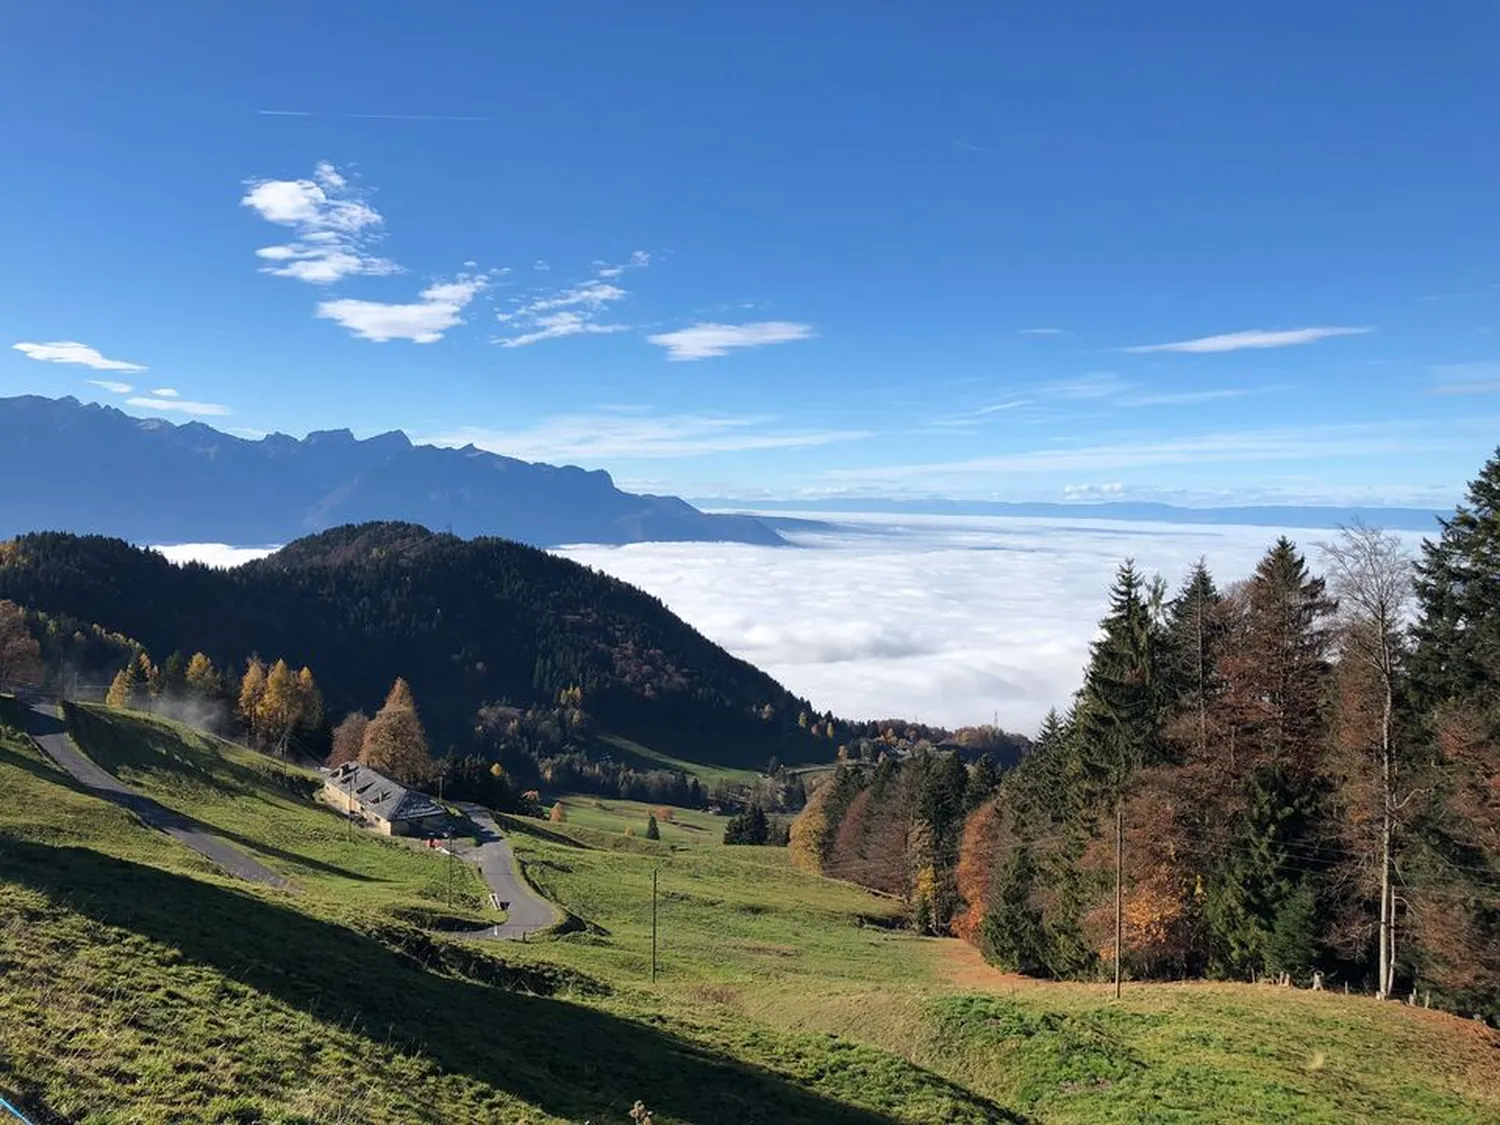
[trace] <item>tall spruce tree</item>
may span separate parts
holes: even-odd
[[[1077,709],[1076,733],[1090,797],[1102,804],[1113,804],[1135,768],[1161,760],[1162,697],[1159,676],[1161,641],[1149,606],[1146,583],[1129,559],[1119,569],[1111,591],[1109,612],[1102,622],[1102,636],[1094,642]]]
[[[1438,540],[1425,542],[1415,582],[1420,612],[1411,667],[1416,702],[1424,714],[1440,781],[1433,813],[1424,825],[1424,854],[1418,858],[1421,877],[1411,880],[1404,895],[1413,905],[1420,971],[1456,1006],[1500,1018],[1500,914],[1495,888],[1500,886],[1500,751],[1500,454],[1498,450],[1468,487],[1465,501],[1444,524]]]
[[[1205,561],[1201,558],[1192,568],[1177,596],[1170,605],[1166,632],[1164,689],[1171,704],[1186,721],[1178,735],[1178,741],[1187,743],[1200,761],[1208,755],[1210,736],[1210,711],[1220,689],[1218,663],[1225,630],[1221,607],[1222,599]]]

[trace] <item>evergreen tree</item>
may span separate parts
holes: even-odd
[[[1242,650],[1238,654],[1237,702],[1250,748],[1260,762],[1283,766],[1306,779],[1316,771],[1326,738],[1325,702],[1329,670],[1327,656],[1331,639],[1329,618],[1338,604],[1326,595],[1325,580],[1310,575],[1305,560],[1291,541],[1282,536],[1261,561],[1246,588],[1247,615]]]
[[[179,698],[184,692],[186,685],[186,660],[180,650],[174,650],[162,665],[162,675],[164,683],[164,694],[170,698]]]
[[[1088,797],[1111,804],[1134,769],[1161,759],[1162,702],[1158,683],[1160,642],[1147,599],[1145,582],[1129,559],[1120,568],[1111,592],[1109,612],[1101,624],[1102,636],[1094,642],[1077,709],[1076,730]]]
[[[1434,810],[1422,826],[1422,850],[1412,865],[1421,876],[1409,881],[1402,895],[1412,906],[1422,972],[1452,1004],[1500,1018],[1500,913],[1493,888],[1500,886],[1500,763],[1500,454],[1498,450],[1468,487],[1465,501],[1443,525],[1439,540],[1424,542],[1416,582],[1419,616],[1411,668],[1416,703],[1424,717],[1439,780]]]
[[[649,840],[660,840],[661,836],[659,825],[656,816],[654,814],[648,814],[648,822],[645,833],[645,838]]]
[[[413,784],[423,781],[431,772],[431,757],[412,693],[405,680],[398,678],[394,683],[383,706],[367,726],[360,762],[403,784]]]
[[[999,776],[989,752],[983,752],[969,773],[965,799],[965,812],[971,812],[977,808],[993,794],[999,783]]]
[[[1446,702],[1461,701],[1491,708],[1500,698],[1500,548],[1500,453],[1499,449],[1467,488],[1466,500],[1443,525],[1438,541],[1425,540],[1417,567],[1416,588],[1420,612],[1411,675],[1422,705],[1431,710]]]
[[[1218,662],[1225,631],[1221,611],[1222,600],[1204,559],[1200,559],[1191,570],[1178,595],[1170,605],[1166,633],[1164,686],[1167,697],[1176,710],[1187,718],[1187,730],[1182,732],[1200,760],[1207,756],[1210,736],[1209,713],[1220,689]]]
[[[733,817],[726,826],[723,841],[727,845],[766,845],[770,838],[770,823],[764,811],[757,803]]]
[[[1047,971],[1047,939],[1040,910],[1032,903],[1038,874],[1029,846],[1024,842],[998,863],[987,910],[980,926],[980,947],[989,961],[1005,970],[1033,975],[1044,975]]]

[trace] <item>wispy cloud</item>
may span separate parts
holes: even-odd
[[[434,283],[420,293],[420,300],[412,303],[386,303],[347,298],[324,301],[318,304],[316,314],[319,318],[334,320],[358,337],[380,343],[396,339],[405,339],[415,343],[425,344],[439,341],[447,330],[463,322],[462,311],[487,286],[485,279],[469,275],[461,275],[452,281]]]
[[[1047,448],[973,459],[828,471],[827,477],[847,480],[963,477],[1005,473],[1086,472],[1188,464],[1225,464],[1377,456],[1449,448],[1452,440],[1428,428],[1395,424],[1346,424],[1215,432],[1150,441],[1128,442],[1070,448]]]
[[[1049,397],[1071,401],[1086,401],[1120,396],[1134,386],[1115,372],[1093,372],[1081,376],[1049,382],[1040,386],[1040,393]]]
[[[748,349],[811,338],[816,334],[810,325],[784,321],[771,321],[737,325],[706,323],[675,331],[648,336],[649,342],[667,349],[668,359],[676,361],[689,361],[723,356],[733,350]]]
[[[309,118],[314,117],[324,117],[351,120],[378,120],[408,122],[446,122],[479,123],[488,122],[492,118],[485,116],[436,114],[376,113],[343,113],[321,114],[310,111],[275,109],[257,109],[257,114],[261,116]]]
[[[1166,343],[1123,347],[1121,351],[1138,354],[1166,352],[1201,354],[1219,353],[1250,349],[1278,348],[1309,343],[1328,338],[1365,334],[1375,330],[1369,326],[1322,326],[1285,330],[1247,330]]]
[[[133,397],[126,400],[127,405],[149,410],[180,413],[196,416],[225,416],[232,413],[229,407],[219,404],[186,400],[176,397]]]
[[[513,297],[511,309],[497,314],[497,320],[517,333],[511,336],[498,338],[493,342],[508,348],[527,346],[548,340],[580,335],[602,335],[629,331],[629,325],[614,323],[599,323],[598,318],[611,306],[626,299],[631,293],[614,282],[628,270],[645,268],[650,262],[650,253],[637,250],[626,263],[617,265],[595,262],[595,277],[551,290],[533,291],[531,295]]]
[[[254,181],[240,202],[269,222],[294,229],[297,237],[291,242],[262,247],[255,254],[265,262],[260,271],[323,286],[356,275],[387,276],[401,271],[394,262],[369,252],[383,222],[383,217],[354,190],[345,175],[325,160],[316,166],[312,179]]]
[[[176,389],[167,387],[152,389],[151,395],[162,398],[180,398],[179,393]]]
[[[956,147],[963,150],[975,153],[981,153],[984,151],[981,147],[959,139],[953,139],[952,144]]]
[[[527,460],[605,462],[614,459],[682,458],[716,453],[812,447],[870,437],[867,431],[808,429],[791,430],[774,428],[775,417],[713,414],[657,414],[631,407],[551,417],[528,429],[512,431],[465,427],[422,439],[435,444],[451,446],[473,445],[494,452]]]
[[[1067,330],[1056,327],[1034,327],[1020,329],[1018,333],[1022,335],[1041,336],[1057,336],[1068,335]]]
[[[122,395],[131,393],[134,389],[133,385],[110,380],[91,380],[85,382],[114,394]]]
[[[504,348],[522,347],[548,340],[580,335],[601,335],[629,331],[629,326],[620,324],[595,324],[578,312],[564,311],[537,317],[534,322],[536,327],[529,331],[513,337],[500,338],[494,341]]]
[[[40,361],[84,366],[100,371],[143,372],[148,369],[144,365],[107,358],[94,348],[75,341],[57,341],[45,343],[18,342],[11,347],[32,359]]]
[[[1430,371],[1440,380],[1430,388],[1430,393],[1440,395],[1474,395],[1500,392],[1500,361],[1481,361],[1483,362],[1436,365]]]

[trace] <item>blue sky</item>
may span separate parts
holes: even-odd
[[[317,3],[57,3],[8,6],[0,30],[0,393],[66,394],[251,434],[350,426],[612,469],[621,484],[694,496],[933,495],[1019,499],[1141,497],[1217,502],[1311,499],[1450,504],[1500,436],[1500,155],[1492,131],[1500,112],[1500,7],[1489,1],[1396,5],[1097,4],[497,4]]]

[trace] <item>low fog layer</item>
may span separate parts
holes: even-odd
[[[1006,728],[1030,734],[1050,706],[1064,707],[1078,684],[1115,569],[1128,556],[1147,574],[1160,571],[1174,590],[1193,561],[1204,555],[1220,586],[1247,576],[1279,531],[1270,528],[982,517],[820,516],[840,524],[835,533],[790,533],[795,549],[768,549],[731,544],[649,543],[616,547],[576,546],[556,552],[644,588],[717,643],[769,672],[820,707],[851,718],[905,717],[951,726],[997,720]],[[1313,568],[1321,570],[1316,545],[1336,533],[1298,529],[1285,532],[1306,552]]]
[[[1220,586],[1247,576],[1278,532],[1275,528],[1002,517],[816,515],[837,523],[834,531],[785,533],[794,547],[776,548],[727,543],[643,543],[617,547],[580,545],[554,551],[650,591],[711,639],[770,673],[819,707],[850,718],[904,717],[950,726],[994,721],[1011,730],[1031,734],[1049,706],[1064,707],[1076,688],[1119,561],[1131,556],[1145,573],[1161,572],[1175,591],[1191,563],[1205,556]],[[272,548],[239,548],[216,543],[158,547],[169,559],[232,566],[266,555]],[[1322,570],[1316,546],[1335,532],[1289,528],[1315,570]],[[1421,535],[1403,532],[1415,551]]]

